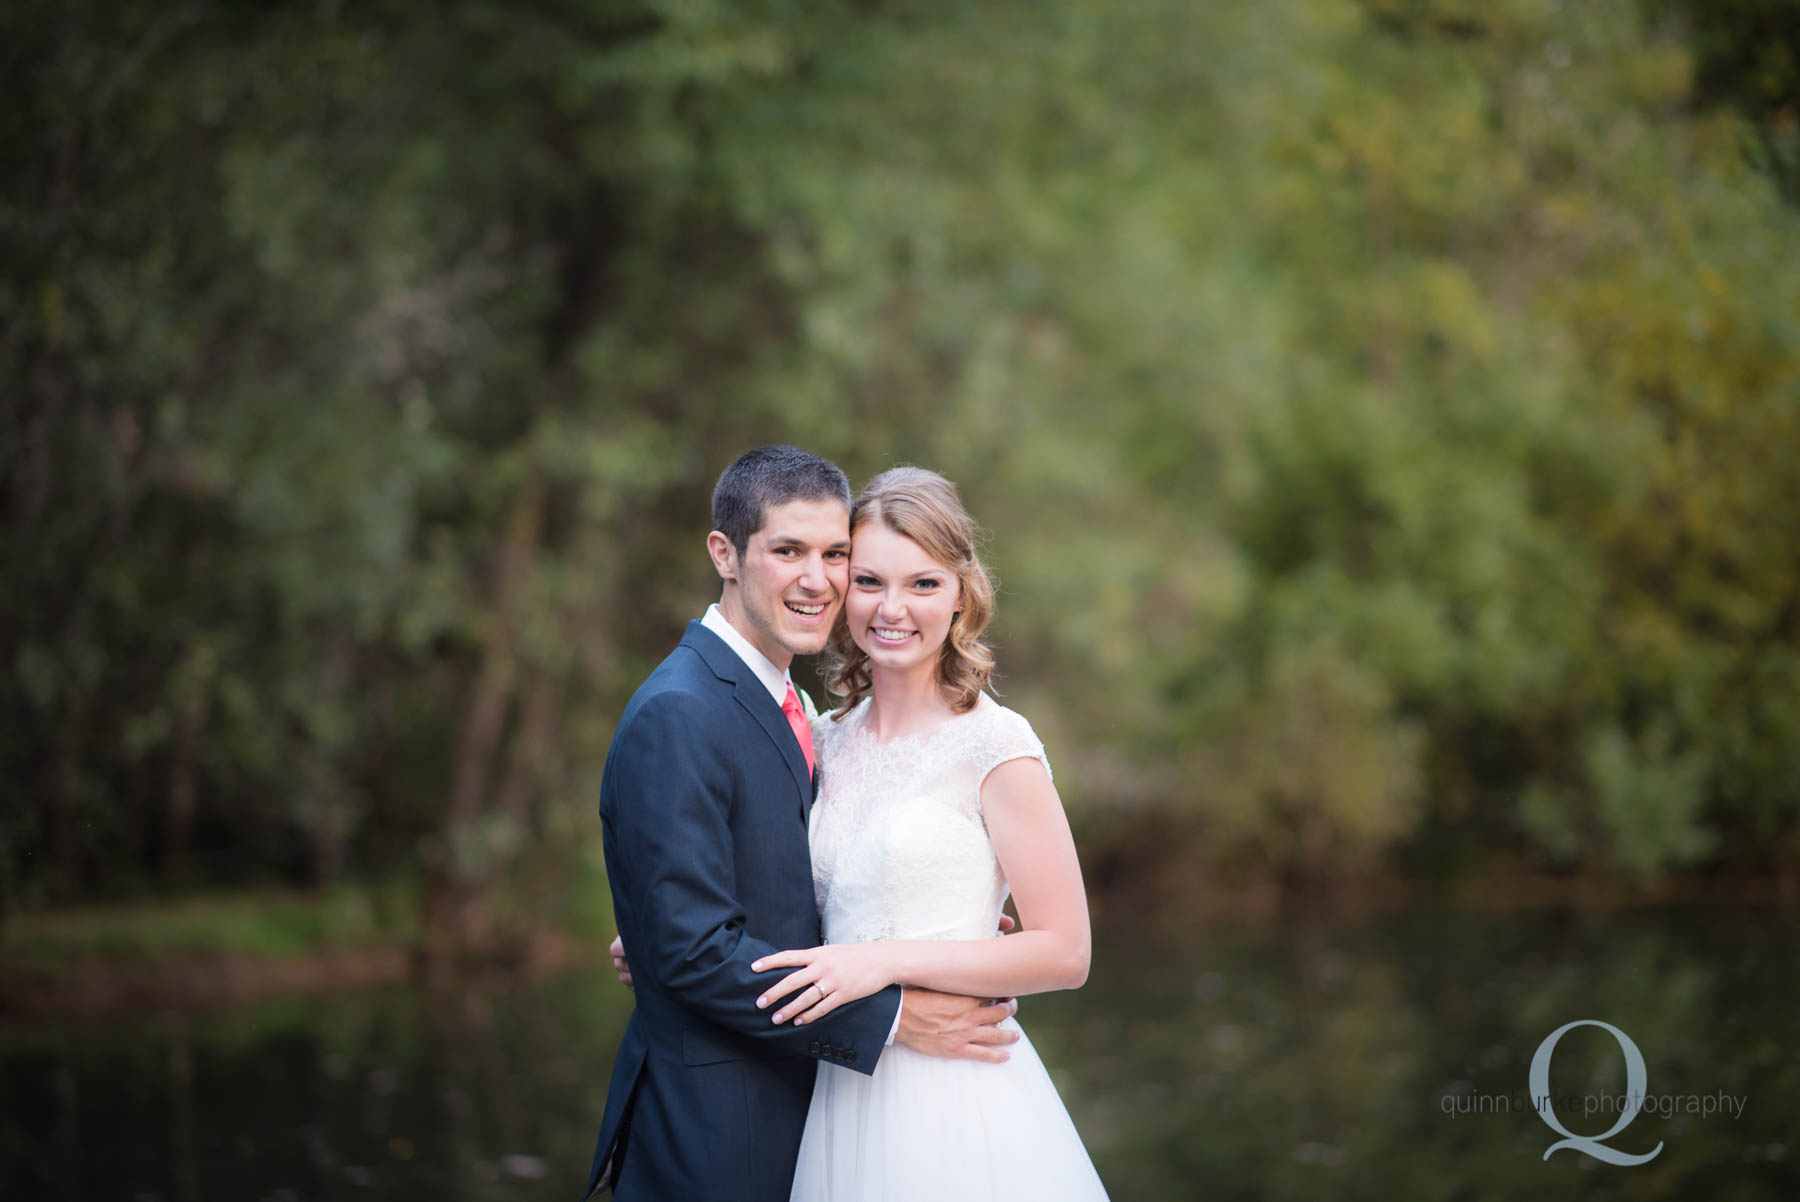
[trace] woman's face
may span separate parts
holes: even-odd
[[[953,613],[961,607],[960,587],[955,571],[933,559],[917,542],[888,528],[877,517],[856,530],[851,553],[849,584],[844,613],[854,643],[868,655],[872,671],[933,670],[949,631]]]

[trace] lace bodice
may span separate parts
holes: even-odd
[[[821,771],[820,794],[810,814],[810,838],[814,887],[826,942],[836,943],[888,939],[956,939],[991,937],[1009,890],[988,837],[978,793],[992,769],[1013,758],[1035,758],[1049,766],[1040,742],[1024,717],[984,696],[973,710],[930,729],[881,744],[865,726],[870,706],[866,699],[840,723],[821,716],[812,727]]]

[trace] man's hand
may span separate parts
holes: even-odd
[[[1017,1011],[1016,999],[1003,999],[991,1003],[968,997],[909,986],[904,990],[896,1043],[926,1055],[942,1058],[958,1058],[1000,1063],[1010,1059],[1004,1047],[1018,1040],[1018,1031],[1001,1029],[997,1024],[1011,1017]]]
[[[609,947],[615,970],[621,983],[628,989],[635,991],[632,977],[622,941],[620,936],[616,935]]]

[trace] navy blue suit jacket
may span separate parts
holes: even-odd
[[[756,675],[730,647],[696,620],[679,645],[634,694],[614,735],[600,789],[605,858],[617,924],[632,965],[637,1005],[618,1049],[587,1193],[611,1184],[618,1202],[733,1199],[786,1202],[819,1059],[852,1071],[872,1072],[899,1008],[898,987],[846,1005],[807,1026],[777,1025],[753,1000],[784,973],[753,974],[749,964],[771,951],[820,944],[807,838],[807,819],[816,788],[787,719]]]

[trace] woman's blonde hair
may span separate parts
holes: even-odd
[[[978,529],[963,506],[955,486],[943,476],[925,469],[902,466],[883,473],[868,483],[853,504],[852,533],[874,520],[916,543],[933,559],[955,572],[959,587],[959,607],[940,652],[936,675],[943,698],[957,714],[973,709],[994,668],[993,654],[981,638],[994,613],[994,586],[976,551]],[[872,688],[868,657],[853,641],[846,621],[839,619],[828,645],[827,673],[829,690],[844,699],[832,717],[840,721]]]

